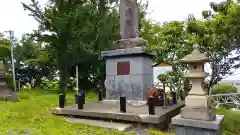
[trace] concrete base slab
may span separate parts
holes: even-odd
[[[100,120],[85,119],[81,118],[65,117],[65,120],[69,122],[70,123],[78,123],[85,124],[93,126],[96,126],[104,128],[115,129],[121,131],[125,131],[130,130],[133,126],[133,124],[122,123],[116,122],[112,122]]]
[[[172,118],[172,123],[176,128],[176,135],[221,135],[221,124],[224,118],[224,116],[222,115],[216,115],[216,119],[212,120],[213,121],[196,120],[192,119],[188,119],[182,118],[180,114]]]
[[[120,109],[120,105],[115,103],[114,103],[91,102],[84,105],[84,109],[80,110],[77,108],[76,104],[63,108],[59,108],[57,107],[52,109],[52,113],[54,114],[61,115],[76,116],[81,117],[85,117],[97,119],[119,120],[121,121],[141,123],[155,124],[159,124],[164,122],[165,121],[171,121],[171,118],[176,115],[180,113],[180,109],[184,106],[184,103],[182,102],[176,105],[169,106],[165,108],[158,106],[155,107],[155,110],[156,114],[154,115],[149,115],[148,112],[148,106],[144,105],[146,106],[137,107],[127,104],[127,112],[125,113],[121,113],[119,107]]]

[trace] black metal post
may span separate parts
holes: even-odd
[[[99,90],[98,95],[98,101],[102,101],[103,100],[102,95],[102,90]]]
[[[126,97],[120,97],[120,112],[125,113],[126,111]]]
[[[148,101],[149,115],[155,115],[155,111],[154,98],[150,97],[149,96]]]
[[[83,109],[84,108],[83,105],[83,98],[81,94],[78,96],[78,109]]]
[[[60,108],[64,108],[65,102],[65,95],[61,93],[59,96],[59,106]]]
[[[82,90],[80,94],[82,97],[82,103],[85,104],[85,94],[83,90]]]
[[[177,104],[177,92],[173,92],[171,93],[172,95],[172,102],[173,104]]]

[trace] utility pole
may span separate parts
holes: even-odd
[[[14,37],[14,31],[8,30],[10,31],[5,31],[9,33],[10,37],[11,52],[11,58],[12,64],[11,62],[12,66],[12,73],[14,88],[15,93],[17,96],[16,83],[15,71],[14,58],[14,54],[13,49],[14,51],[14,45],[13,41]],[[18,99],[19,99],[19,98],[17,95]],[[20,94],[20,89],[19,92]]]
[[[76,92],[78,95],[79,91],[79,86],[78,73],[78,66],[76,66]]]

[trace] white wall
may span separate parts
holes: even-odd
[[[164,66],[162,67],[153,67],[153,75],[154,85],[160,83],[160,81],[158,79],[158,75],[162,73],[166,73],[167,71],[171,71],[172,69],[172,67],[170,66]]]

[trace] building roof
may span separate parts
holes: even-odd
[[[161,67],[166,66],[170,66],[172,65],[167,62],[160,62],[158,63],[157,63],[151,66],[154,67]]]

